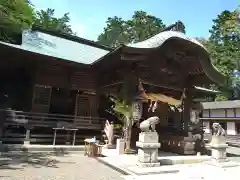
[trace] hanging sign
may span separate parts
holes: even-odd
[[[142,115],[142,102],[140,101],[135,101],[134,103],[133,101],[132,107],[133,113],[132,111],[133,120],[136,121],[140,120],[140,119]]]

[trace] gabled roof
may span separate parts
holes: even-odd
[[[104,46],[102,46],[92,41],[91,41],[73,36],[66,35],[62,34],[57,36],[52,34],[49,32],[41,32],[37,30],[24,30],[22,34],[22,44],[20,45],[13,44],[2,42],[0,43],[10,47],[17,48],[26,51],[28,51],[44,55],[55,57],[60,59],[67,60],[79,63],[90,64],[97,60],[103,56],[110,52],[111,48]]]

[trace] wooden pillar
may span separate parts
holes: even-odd
[[[187,95],[186,98],[184,100],[184,109],[183,116],[184,130],[186,132],[188,132],[189,125],[190,119],[190,110],[191,106],[190,108],[191,103],[190,99]]]
[[[187,89],[186,89],[185,93],[184,106],[183,117],[184,131],[187,132],[188,132],[189,128],[190,117],[191,109],[192,95],[191,97],[192,93],[191,95],[191,89],[189,88]]]

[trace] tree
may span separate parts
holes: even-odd
[[[114,113],[119,119],[123,121],[124,126],[123,127],[123,136],[125,140],[126,144],[125,153],[130,153],[132,152],[131,147],[131,132],[133,123],[132,120],[132,110],[133,112],[132,106],[131,104],[127,104],[126,101],[122,100],[119,99],[121,98],[115,97],[110,99],[114,102],[114,104],[113,109]]]
[[[145,40],[160,32],[165,26],[162,21],[162,20],[154,16],[150,15],[143,11],[136,11],[133,16],[131,20],[126,21],[127,27],[127,33],[128,33],[130,37],[129,42],[137,42]]]
[[[30,3],[24,0],[0,0],[0,20],[1,18],[0,27],[0,39],[9,42],[17,43],[15,37],[21,35],[22,28],[23,29],[31,28],[29,27],[33,24],[34,17],[34,10]]]
[[[55,10],[53,9],[48,8],[46,11],[42,10],[36,12],[36,17],[35,24],[42,27],[42,28],[55,31],[58,32],[70,34],[74,34],[72,30],[70,25],[69,24],[70,20],[69,13],[66,13],[61,17],[60,18],[54,17]]]
[[[125,44],[137,42],[142,41],[160,32],[165,26],[162,21],[162,20],[154,16],[150,15],[143,11],[136,11],[130,20],[123,20],[123,19],[116,16],[108,19],[106,23],[107,24],[103,31],[104,32],[99,35],[98,40],[99,43],[113,47],[117,47],[121,44]]]
[[[240,68],[239,64],[240,58],[240,27],[237,22],[237,11],[229,12],[231,11],[223,11],[214,21],[213,19],[214,24],[211,29],[210,32],[211,35],[209,39],[209,43],[207,44],[207,48],[209,48],[211,57],[214,61],[213,62],[219,69],[221,71],[227,76],[231,76],[234,70],[238,68]]]
[[[209,53],[214,65],[218,68],[218,70],[222,73],[228,78],[230,83],[224,87],[218,87],[218,89],[222,91],[221,95],[217,96],[216,100],[222,100],[231,99],[233,95],[233,89],[232,85],[233,75],[233,71],[240,68],[240,36],[239,31],[240,33],[240,27],[237,20],[238,15],[237,11],[229,12],[231,11],[224,11],[216,17],[213,21],[213,25],[210,31],[210,36],[209,40],[199,40],[207,49]],[[234,93],[237,94],[239,93]]]
[[[121,44],[123,44],[129,42],[129,38],[127,32],[127,26],[124,20],[123,19],[116,16],[115,15],[112,19],[110,16],[106,22],[107,26],[104,28],[104,32],[100,34],[98,38],[98,42],[104,45],[113,46],[111,47],[116,47]]]

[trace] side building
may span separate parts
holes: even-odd
[[[228,135],[235,135],[240,134],[240,100],[237,100],[233,101],[227,101],[207,102],[203,102],[202,105],[203,109],[203,113],[202,117],[203,125],[205,128],[205,133],[211,133],[211,128],[213,123],[216,122],[220,123],[221,125],[226,131]]]
[[[82,134],[81,139],[77,138],[76,142],[83,140],[85,134],[91,135],[100,134],[102,121],[98,114],[99,97],[97,91],[97,87],[96,74],[92,67],[92,63],[108,53],[113,49],[97,44],[95,42],[73,36],[55,33],[38,28],[34,28],[31,30],[25,30],[22,34],[22,43],[19,45],[0,42],[0,52],[1,56],[0,67],[0,81],[1,85],[0,90],[0,108],[1,115],[6,117],[0,119],[1,125],[5,126],[2,141],[12,143],[22,142],[25,137],[25,128],[31,128],[31,143],[52,143],[53,139],[53,128],[59,127],[55,123],[64,124],[65,128],[74,128],[79,129],[76,134]],[[66,135],[58,134],[58,141],[65,141]],[[23,127],[24,121],[26,121],[27,127]],[[10,110],[6,113],[6,109]]]

